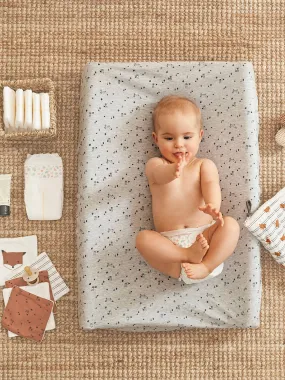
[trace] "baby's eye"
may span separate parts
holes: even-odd
[[[169,137],[166,137],[168,138],[164,138],[169,141],[173,139]]]
[[[192,136],[184,136],[185,137],[183,138],[187,140],[192,138]]]

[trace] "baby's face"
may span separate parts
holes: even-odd
[[[179,153],[186,153],[186,160],[189,161],[196,156],[204,132],[200,128],[197,124],[197,115],[193,112],[182,113],[181,111],[175,111],[174,113],[168,114],[161,114],[158,119],[159,125],[157,128],[156,132],[153,132],[153,138],[161,153],[164,158],[171,162],[177,162],[179,159]]]

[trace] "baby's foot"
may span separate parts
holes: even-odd
[[[198,264],[184,263],[182,265],[185,270],[186,273],[188,278],[195,279],[202,279],[206,277],[210,274],[210,270],[202,263]]]
[[[203,235],[202,233],[198,235],[197,235],[195,243],[191,246],[192,247],[187,248],[188,252],[188,259],[190,263],[200,263],[207,252],[209,248],[209,246],[207,240]]]

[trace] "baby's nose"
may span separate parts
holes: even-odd
[[[182,141],[178,140],[180,141],[176,141],[175,143],[175,147],[178,147],[176,148],[181,147],[183,146],[183,145]]]

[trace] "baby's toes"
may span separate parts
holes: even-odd
[[[184,269],[186,270],[184,271],[189,271],[190,267],[188,263],[183,263],[185,264],[182,264]]]
[[[208,249],[209,247],[208,242],[207,241],[203,243],[202,246],[203,249]]]
[[[221,213],[217,210],[216,209],[215,214],[216,219],[218,219],[220,217]]]
[[[203,240],[204,238],[204,237],[202,233],[201,233],[197,235],[196,240],[196,241],[200,242],[202,238]]]
[[[193,272],[190,266],[186,271],[185,269],[185,272],[188,278],[190,278],[192,276]]]
[[[189,268],[188,270],[185,270],[185,272],[188,277],[191,276],[192,272]]]
[[[207,242],[207,241],[203,234],[202,233],[198,235],[196,240],[202,245],[203,244],[205,243],[203,242]]]

